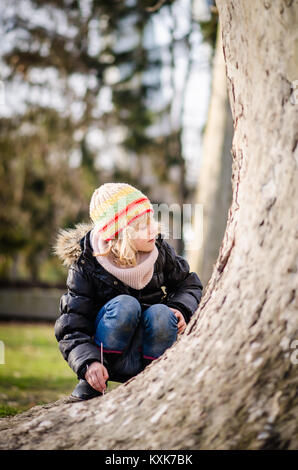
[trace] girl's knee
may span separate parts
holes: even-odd
[[[141,307],[136,298],[125,294],[115,297],[105,304],[102,317],[96,327],[95,342],[98,344],[103,343],[105,349],[110,350],[114,350],[121,353],[128,344],[138,325],[139,325],[141,313]]]
[[[138,300],[134,297],[130,295],[126,294],[122,294],[118,296],[114,299],[117,299],[119,305],[118,309],[121,313],[121,315],[132,315],[137,316],[139,317],[141,313],[141,306]]]
[[[120,305],[121,309],[124,310],[132,310],[137,311],[141,310],[141,306],[138,300],[134,297],[130,295],[126,294],[120,294],[112,299],[113,302],[115,302]]]
[[[177,338],[178,331],[177,322],[177,318],[172,310],[164,304],[155,304],[144,311],[142,319],[143,321],[144,332],[143,353],[145,358],[157,358],[169,347],[174,343]]]
[[[176,327],[178,322],[177,318],[174,313],[169,307],[164,304],[154,304],[143,312],[143,322],[145,327],[149,327],[155,330],[167,330],[170,328]]]
[[[130,322],[134,320],[139,320],[141,313],[141,306],[139,302],[135,297],[126,294],[122,294],[115,297],[109,302],[106,305],[106,316],[112,318],[116,317],[121,323],[125,323]]]

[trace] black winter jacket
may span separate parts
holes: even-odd
[[[60,231],[54,247],[55,253],[63,260],[63,264],[69,267],[66,284],[67,292],[63,294],[60,300],[59,311],[60,315],[55,322],[55,334],[61,353],[78,378],[84,378],[87,364],[96,361],[100,361],[100,351],[93,338],[95,331],[94,323],[98,312],[105,303],[119,294],[128,294],[138,299],[143,310],[151,305],[158,303],[163,303],[180,311],[188,324],[192,315],[197,309],[201,299],[203,286],[196,272],[189,272],[189,264],[184,258],[176,254],[174,248],[164,240],[161,233],[155,241],[159,254],[155,262],[153,275],[151,280],[142,290],[135,290],[104,269],[93,256],[90,241],[91,224],[79,224],[73,229]]]

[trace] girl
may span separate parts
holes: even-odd
[[[136,375],[174,343],[178,334],[183,332],[192,315],[196,311],[201,299],[203,286],[197,274],[189,271],[189,264],[183,257],[176,255],[174,248],[164,240],[160,232],[160,225],[153,218],[153,208],[149,200],[141,191],[126,183],[106,183],[94,191],[90,203],[90,216],[93,224],[79,224],[73,229],[60,231],[53,250],[69,268],[67,280],[67,292],[61,296],[59,311],[60,315],[55,324],[55,333],[62,355],[80,379],[71,396],[83,400],[104,394],[108,379],[123,382]]]

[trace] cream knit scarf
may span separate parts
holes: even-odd
[[[106,270],[132,288],[139,290],[149,283],[153,275],[154,265],[159,253],[157,246],[155,243],[153,250],[149,252],[144,252],[138,251],[136,256],[137,260],[137,265],[134,267],[121,267],[116,265],[111,258],[110,254],[106,256],[97,255],[96,259]],[[100,252],[105,252],[106,250],[107,243],[100,238],[98,232],[96,233],[91,229],[90,237],[90,241],[92,248],[95,253]]]

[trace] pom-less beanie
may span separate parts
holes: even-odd
[[[128,225],[142,215],[148,212],[154,212],[151,202],[141,191],[126,183],[105,183],[94,191],[90,202],[89,213],[95,229],[99,234],[100,238],[105,241],[111,240]]]

